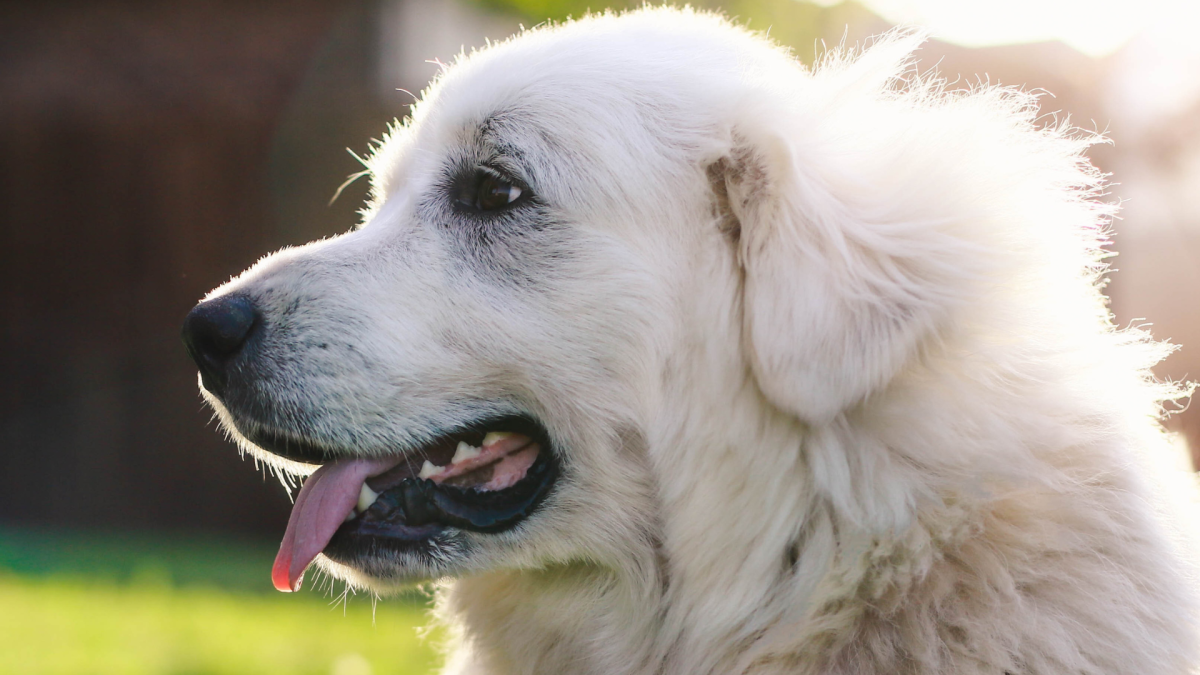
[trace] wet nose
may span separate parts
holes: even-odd
[[[219,297],[199,304],[190,311],[185,320],[182,333],[183,340],[189,354],[199,367],[204,387],[217,396],[222,396],[227,383],[229,366],[259,324],[259,313],[250,299],[240,295]]]

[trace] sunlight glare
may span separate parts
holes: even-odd
[[[891,22],[927,26],[935,38],[970,47],[1054,40],[1059,40],[1086,54],[1099,57],[1116,51],[1133,37],[1162,20],[1167,20],[1172,25],[1195,25],[1200,16],[1200,3],[1193,0],[990,0],[864,0],[864,4]]]

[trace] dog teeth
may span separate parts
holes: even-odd
[[[476,457],[481,453],[481,449],[461,441],[457,445],[456,451],[451,461],[452,464],[467,460]],[[487,438],[485,437],[485,445]]]
[[[444,468],[432,464],[429,460],[425,460],[419,473],[419,478],[426,479],[439,472]]]
[[[514,435],[514,432],[493,431],[486,434],[483,439],[481,445],[485,447]]]
[[[375,502],[378,497],[378,493],[374,492],[365,482],[361,487],[357,505],[357,512],[364,512]],[[353,516],[353,512],[349,515]]]
[[[482,448],[496,443],[513,436],[514,432],[495,431],[486,433],[481,443],[481,447],[477,447],[463,441],[459,441],[454,455],[451,460],[451,464],[455,464],[475,458],[482,453]],[[345,518],[346,522],[353,520],[358,514],[366,512],[380,496],[364,482],[361,486],[356,506]],[[444,471],[446,467],[436,465],[425,459],[418,475],[422,479],[427,479]]]

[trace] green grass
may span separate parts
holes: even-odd
[[[417,632],[426,622],[427,607],[419,595],[373,603],[369,596],[352,596],[344,604],[316,591],[282,595],[268,590],[272,546],[215,539],[190,539],[121,534],[43,533],[0,528],[0,673],[43,674],[255,674],[412,675],[436,672],[435,637],[422,640]]]

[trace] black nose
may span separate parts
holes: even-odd
[[[227,383],[229,366],[259,324],[259,314],[251,300],[242,295],[229,295],[200,303],[190,311],[184,322],[182,337],[189,354],[199,367],[204,387],[214,394],[221,396]]]

